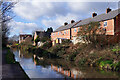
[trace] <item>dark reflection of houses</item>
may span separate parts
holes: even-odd
[[[49,61],[51,59],[41,59],[37,57],[39,56],[34,55],[34,61],[35,65],[40,65],[44,67],[50,66],[52,70],[56,71],[58,73],[66,76],[66,78],[79,79],[79,80],[84,79],[90,79],[91,80],[92,77],[94,79],[92,80],[96,80],[96,78],[101,78],[99,79],[103,78],[109,80],[111,78],[115,79],[116,80],[118,77],[118,73],[115,73],[115,71],[113,76],[113,72],[107,71],[102,70],[102,71],[98,69],[97,69],[94,67],[83,67],[71,66],[71,65],[66,63],[62,64],[63,63],[62,59],[60,63],[57,62],[57,60],[53,60]]]
[[[74,68],[73,68],[69,70],[64,70],[63,67],[57,66],[53,66],[55,65],[51,64],[51,69],[55,70],[55,71],[64,75],[70,77],[74,79],[80,79],[78,80],[84,79],[91,80],[91,79],[95,80],[99,79],[102,80],[100,79],[109,80],[118,80],[118,74],[115,73],[113,76],[113,71],[112,73],[108,71],[103,71],[101,74],[99,70],[99,72],[92,68],[87,68],[84,70],[85,69],[78,70]]]
[[[79,78],[79,79],[83,77],[84,76],[83,72],[80,71],[75,69],[67,69],[67,70],[60,66],[56,66],[52,64],[51,65],[51,69],[61,74],[74,79]],[[38,61],[38,57],[35,55],[33,55],[34,60],[33,60],[35,65],[41,65],[42,64],[44,60],[40,60],[40,58]],[[45,64],[45,63],[44,62],[44,64]],[[50,63],[49,64],[50,66]]]
[[[49,64],[45,59],[44,61],[43,57],[40,57],[36,55],[33,55],[33,61],[35,65],[42,65],[40,66],[45,67],[50,66],[50,62]]]
[[[80,71],[74,69],[70,70],[64,70],[62,67],[58,66],[54,66],[52,63],[51,65],[51,69],[52,69],[64,75],[75,79],[78,78],[83,77],[83,73]]]
[[[32,53],[28,53],[27,51],[20,49],[19,50],[19,57],[22,58],[30,58],[34,55]]]

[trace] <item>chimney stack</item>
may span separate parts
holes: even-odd
[[[74,23],[76,21],[72,20],[71,19],[71,23]]]
[[[94,12],[93,14],[92,12],[92,17],[98,16],[96,15],[98,14]]]
[[[106,14],[110,12],[112,10],[109,8],[106,9]]]
[[[69,23],[65,22],[64,25],[65,26]]]

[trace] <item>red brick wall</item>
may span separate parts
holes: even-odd
[[[72,27],[71,32],[72,37],[77,35],[78,29],[78,27],[74,28],[73,29]],[[75,31],[76,28],[76,33]]]
[[[75,35],[76,37],[78,32],[80,28],[80,27],[76,27],[76,28],[72,28],[71,30],[72,40]],[[76,29],[76,33],[75,30]]]
[[[70,29],[67,29],[67,30],[59,31],[59,35],[58,36],[58,32],[55,32],[51,33],[51,40],[55,40],[57,38],[65,38],[70,39]],[[63,32],[65,31],[65,33]]]
[[[119,36],[118,34],[119,37],[118,38],[120,42],[120,13],[118,16],[118,26],[119,34],[118,32]]]
[[[116,31],[116,30],[120,30],[120,15],[119,15],[114,19],[107,20],[107,25],[108,26],[104,27],[104,22],[106,21],[102,21],[100,22],[101,26],[99,27],[106,28],[106,35],[109,36],[114,36]],[[59,35],[58,36],[58,32],[51,33],[51,40],[55,40],[57,38],[65,38],[70,39],[70,29],[67,30],[59,31]],[[77,26],[76,31],[76,33],[74,29],[76,28],[71,28],[71,32],[72,38],[72,40],[74,36],[77,36],[78,28]],[[116,33],[119,35],[120,36],[120,31]],[[116,37],[117,38],[120,40],[120,37]],[[64,31],[66,31],[66,34],[64,34]],[[53,34],[54,34],[54,35],[53,36]]]
[[[100,23],[100,27],[104,28],[106,28],[106,35],[114,35],[114,19],[109,19],[111,20],[101,21]],[[106,27],[104,26],[104,22],[107,22],[107,26]]]
[[[115,37],[116,35],[116,40],[117,42],[120,41],[120,13],[119,15],[115,17],[115,33],[116,31]]]
[[[107,20],[107,24],[106,31],[106,35],[114,35],[114,19],[109,19],[111,20]]]
[[[109,19],[111,20],[107,20],[107,26],[105,27],[106,29],[106,35],[114,35],[114,19]],[[77,31],[75,32],[74,30],[76,29],[74,28],[71,29],[72,37],[73,38],[75,36],[77,36],[77,33],[79,29],[78,30],[79,27],[76,28]],[[101,27],[100,25],[100,27],[104,28],[104,22],[106,21],[104,21],[100,22]]]

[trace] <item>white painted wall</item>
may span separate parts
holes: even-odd
[[[73,41],[72,39],[73,44],[77,44],[79,42],[84,43],[84,42],[81,38],[80,36],[78,40],[77,37],[73,37]]]

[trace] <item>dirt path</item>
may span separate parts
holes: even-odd
[[[2,53],[2,80],[9,80],[7,79],[19,80],[17,79],[21,80],[26,79],[24,80],[29,80],[28,76],[27,76],[21,67],[19,63],[15,64],[7,64],[5,58],[5,56],[7,52],[4,50]]]

